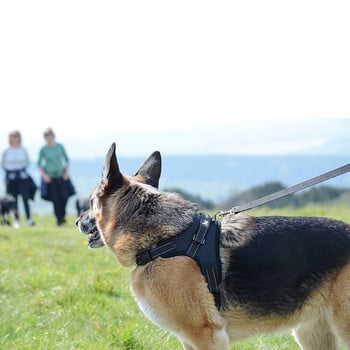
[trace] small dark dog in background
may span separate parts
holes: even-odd
[[[76,201],[77,216],[79,217],[80,216],[86,211],[89,209],[90,203],[89,198],[87,197],[78,197]]]
[[[10,218],[10,214],[16,215],[17,211],[17,204],[15,199],[12,195],[6,194],[1,196],[0,197],[0,225],[10,225],[11,223]]]

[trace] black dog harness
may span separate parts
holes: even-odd
[[[178,235],[159,242],[157,247],[139,252],[136,256],[136,265],[144,265],[159,257],[167,258],[177,256],[188,256],[195,260],[198,264],[207,282],[209,290],[213,294],[217,308],[219,309],[221,305],[221,300],[219,290],[219,285],[222,279],[221,263],[219,250],[220,244],[220,222],[213,220],[208,214],[196,214],[192,223],[188,228]]]

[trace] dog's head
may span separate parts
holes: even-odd
[[[12,195],[6,194],[0,197],[0,210],[2,214],[6,214],[10,212],[15,212],[17,209],[17,205],[16,200]]]
[[[139,188],[147,188],[148,192],[157,191],[161,170],[161,157],[159,152],[155,152],[147,159],[134,176],[124,176],[120,171],[115,152],[115,143],[113,143],[108,152],[105,159],[105,163],[101,183],[94,191],[90,197],[90,208],[75,221],[81,233],[89,235],[88,242],[88,246],[92,249],[101,247],[105,245],[112,245],[114,237],[114,233],[120,219],[119,211],[123,211],[128,195],[131,190],[135,192]],[[126,215],[124,214],[124,221]]]

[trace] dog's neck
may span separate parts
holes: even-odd
[[[135,264],[136,255],[139,251],[152,248],[161,240],[174,236],[180,233],[188,227],[192,223],[194,216],[198,211],[197,206],[185,200],[176,193],[140,191],[134,191],[129,194],[133,198],[125,199],[125,205],[119,206],[119,218],[116,230],[115,239],[107,243],[122,264],[128,266]]]
[[[128,232],[132,232],[138,235],[142,234],[146,236],[151,236],[156,241],[176,235],[189,226],[198,210],[196,205],[184,199],[175,193],[161,192],[152,193],[146,192],[142,196],[138,195],[138,204],[130,208],[124,207],[127,213],[124,217],[125,221],[121,223],[120,227]]]

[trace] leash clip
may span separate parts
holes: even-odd
[[[233,208],[227,211],[219,211],[215,213],[213,217],[213,221],[217,221],[225,216],[229,214],[238,214],[240,211],[238,207],[233,207]]]
[[[217,221],[223,217],[224,212],[223,211],[219,211],[215,213],[213,217],[212,221]]]

